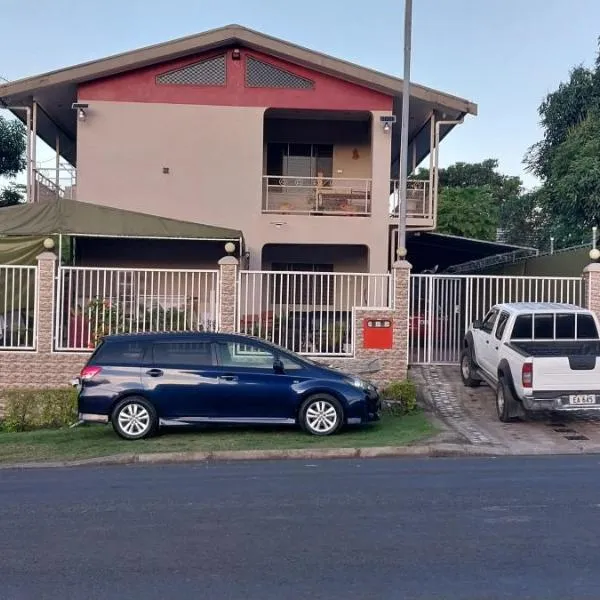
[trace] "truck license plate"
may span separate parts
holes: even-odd
[[[589,405],[596,404],[596,394],[578,394],[576,395],[569,395],[569,405]]]

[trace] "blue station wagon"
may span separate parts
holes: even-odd
[[[158,333],[108,336],[103,339],[77,378],[79,416],[81,421],[111,423],[116,433],[123,438],[131,440],[145,438],[155,434],[161,426],[177,426],[203,423],[300,425],[307,433],[320,436],[331,435],[347,424],[359,424],[379,420],[381,402],[376,387],[360,378],[325,367],[273,344],[250,336],[213,333]]]

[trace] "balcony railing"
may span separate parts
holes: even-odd
[[[430,181],[426,180],[411,180],[409,179],[407,183],[407,217],[421,219],[433,219],[434,214],[433,205],[433,199],[430,195]],[[392,201],[391,217],[398,217],[399,213],[399,184],[398,180],[391,180],[391,187]]]
[[[61,198],[66,199],[76,199],[76,170],[71,167],[62,167],[57,170],[56,168],[36,168],[34,171],[34,201],[39,201],[57,199]]]
[[[305,177],[273,176],[263,176],[263,213],[288,214],[363,216],[371,216],[371,179],[345,178]]]

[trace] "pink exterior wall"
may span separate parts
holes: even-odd
[[[243,61],[228,61],[228,85],[220,87],[184,86],[156,86],[155,78],[157,74],[194,62],[197,58],[149,68],[80,86],[79,100],[89,103],[86,120],[78,122],[77,153],[77,200],[174,218],[243,230],[250,256],[250,269],[261,269],[261,249],[266,243],[329,244],[363,244],[369,247],[369,269],[373,272],[385,272],[388,264],[387,241],[389,192],[390,138],[379,124],[380,114],[391,114],[391,99],[382,94],[261,55],[262,59],[314,80],[315,90],[256,89],[244,87]],[[337,109],[368,111],[371,115],[372,127],[361,145],[349,142],[334,147],[335,176],[372,178],[372,217],[285,215],[262,214],[264,154],[264,115],[269,107]],[[351,158],[356,147],[360,160]]]
[[[253,51],[241,49],[241,60],[231,60],[231,50],[223,50],[157,65],[81,85],[78,94],[80,101],[90,102],[99,100],[106,101],[229,106],[348,110],[392,110],[392,98],[382,93],[320,73]],[[223,86],[171,85],[157,85],[156,76],[194,63],[201,59],[221,55],[227,51],[227,84]],[[245,65],[247,56],[251,56],[292,73],[314,81],[314,89],[289,89],[251,88],[245,86]]]

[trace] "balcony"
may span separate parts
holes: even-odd
[[[435,213],[434,199],[431,193],[431,182],[428,180],[411,180],[409,179],[407,183],[407,225],[412,228],[427,229],[433,228]],[[392,222],[396,221],[399,215],[399,184],[398,180],[391,180],[391,206],[390,215]]]
[[[263,200],[262,213],[267,214],[289,214],[312,215],[347,216],[358,216],[367,217],[371,215],[371,179],[311,177],[270,176],[263,176]]]

